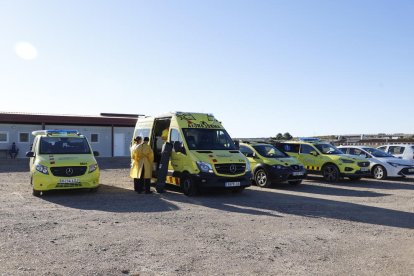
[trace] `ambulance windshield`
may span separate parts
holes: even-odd
[[[90,154],[91,152],[90,148],[85,138],[79,137],[42,137],[40,143],[40,148],[39,153],[42,154]]]
[[[185,139],[190,150],[236,150],[236,147],[232,140],[228,134],[224,129],[214,129],[184,128],[182,129]]]

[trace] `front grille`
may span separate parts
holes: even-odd
[[[290,167],[295,171],[299,171],[300,170],[300,166],[298,165],[291,165]]]
[[[55,186],[58,188],[71,188],[82,187],[81,183],[59,183]]]
[[[246,166],[245,164],[215,164],[215,168],[217,172],[217,173],[221,174],[230,175],[234,175],[241,174],[245,172]]]
[[[68,166],[64,167],[51,167],[51,171],[54,176],[68,177],[72,177],[84,175],[87,169],[87,167],[85,166]]]
[[[361,167],[368,167],[370,164],[370,162],[358,162],[358,166]]]
[[[413,169],[414,168],[405,168],[401,170],[400,173],[401,174],[407,175],[411,175],[414,174],[414,171],[409,171]]]

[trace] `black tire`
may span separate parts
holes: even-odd
[[[323,166],[322,171],[324,180],[328,182],[336,182],[338,181],[340,177],[339,170],[335,165],[331,164],[326,164],[328,165]]]
[[[302,182],[302,180],[291,180],[293,181],[289,181],[287,182],[291,185],[296,185],[294,186],[301,184]]]
[[[184,194],[188,196],[196,196],[199,192],[198,186],[197,185],[191,177],[190,175],[186,175],[182,177],[181,182],[181,187],[183,191]]]
[[[386,178],[387,177],[387,173],[386,169],[382,166],[381,165],[377,165],[372,168],[372,175],[375,179],[380,180],[382,180]]]
[[[43,192],[33,189],[33,193],[32,191],[33,196],[40,197],[42,193]]]
[[[260,168],[258,169],[257,169],[254,175],[254,180],[257,186],[264,188],[270,187],[271,185],[271,183],[268,177],[268,175],[266,171],[264,169]]]
[[[348,178],[352,181],[359,181],[361,178],[362,177],[356,176],[351,176]]]

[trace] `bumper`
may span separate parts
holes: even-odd
[[[349,173],[345,172],[346,173],[341,173],[339,174],[343,177],[369,177],[371,176],[371,172],[370,170],[366,171],[356,170],[358,171],[354,171]]]
[[[274,168],[270,166],[266,168],[269,175],[269,180],[272,182],[282,182],[290,180],[301,180],[307,177],[307,172],[305,169],[296,171],[290,168],[280,169]]]
[[[193,176],[193,180],[197,183],[199,187],[204,188],[230,188],[247,187],[251,185],[251,172],[246,172],[243,176],[235,177],[226,177],[218,176],[214,174],[205,173],[201,173]]]
[[[36,171],[32,175],[32,179],[33,189],[38,191],[57,190],[77,189],[88,188],[95,188],[99,186],[99,177],[100,175],[99,170],[94,171],[94,172],[79,176],[75,177],[62,177],[54,176],[50,174],[46,175]]]

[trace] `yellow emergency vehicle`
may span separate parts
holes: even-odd
[[[299,162],[296,158],[292,157],[278,149],[271,144],[258,142],[244,142],[240,144],[240,151],[246,156],[250,163],[251,169],[252,167],[253,180],[256,185],[260,187],[269,187],[274,183],[284,182],[286,181],[292,185],[299,185],[305,177],[307,173],[302,163]]]
[[[33,187],[33,195],[38,196],[43,192],[49,190],[74,189],[89,189],[93,192],[99,185],[99,168],[95,156],[99,155],[98,152],[93,152],[90,145],[85,136],[81,135],[75,130],[39,130],[31,133],[35,136],[31,151],[27,152],[25,156],[30,157],[30,169],[31,183]]]
[[[297,141],[289,141],[279,142],[276,146],[291,156],[296,158],[305,165],[305,167],[309,174],[318,174],[323,175],[324,179],[329,182],[336,182],[342,177],[347,177],[352,180],[358,180],[362,177],[366,177],[370,176],[370,171],[369,167],[370,163],[366,158],[345,154],[330,143],[321,140],[317,138],[302,138]]]
[[[238,192],[251,185],[250,181],[251,173],[250,165],[246,158],[238,149],[220,122],[212,114],[176,112],[160,116],[139,118],[136,125],[134,133],[134,137],[138,136],[150,138],[149,144],[152,148],[154,152],[154,177],[156,177],[161,157],[161,152],[164,141],[163,133],[167,128],[168,132],[167,141],[173,145],[173,148],[168,166],[168,175],[165,183],[180,186],[186,195],[194,195],[198,193],[200,189],[207,188],[223,188]]]

